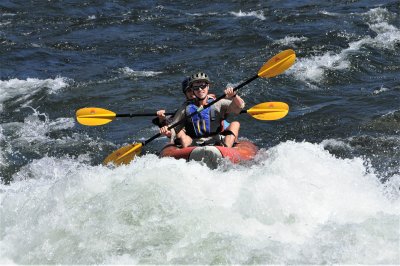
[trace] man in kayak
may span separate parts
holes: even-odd
[[[183,125],[179,125],[171,130],[171,143],[176,139],[180,140],[182,147],[186,147],[191,146],[194,140],[196,145],[218,144],[228,147],[232,147],[239,134],[240,125],[238,121],[233,121],[225,130],[223,125],[225,117],[229,114],[239,114],[245,105],[244,101],[234,92],[232,87],[228,87],[224,91],[226,98],[217,102],[210,107],[189,118],[187,116],[197,111],[198,108],[211,102],[215,99],[208,95],[209,89],[211,83],[207,74],[200,72],[190,76],[189,83],[189,87],[193,92],[195,97],[192,101],[187,101],[184,105],[180,107],[169,124],[173,124],[181,120],[186,117],[186,121]],[[168,124],[160,129],[160,133],[164,135],[168,134]]]
[[[167,120],[171,121],[171,120],[173,116],[170,116],[167,118],[165,114],[166,110],[162,109],[157,111],[157,117],[152,120],[153,124],[154,124],[160,127],[160,128],[168,124]],[[186,100],[185,98],[185,103],[188,101],[195,99],[195,96],[193,92],[194,91],[189,88],[189,81],[190,77],[186,77],[182,82],[181,84],[182,88],[182,92],[184,93]],[[228,123],[225,119],[224,124],[224,129],[229,126],[229,121]],[[208,95],[209,97],[214,99],[216,98],[215,94],[212,94],[212,93]],[[168,132],[165,136],[169,137],[172,135]]]

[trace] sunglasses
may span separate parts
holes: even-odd
[[[204,83],[199,85],[193,86],[191,86],[191,88],[193,91],[197,91],[201,89],[203,90],[204,89],[209,85],[206,83]]]

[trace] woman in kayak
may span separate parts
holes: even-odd
[[[200,72],[190,76],[188,87],[192,90],[195,97],[193,100],[187,102],[182,106],[178,110],[169,124],[173,124],[187,117],[185,123],[176,127],[171,130],[171,139],[172,143],[176,139],[180,140],[182,147],[187,147],[192,145],[194,139],[196,145],[206,145],[210,144],[223,145],[227,147],[232,147],[239,134],[240,125],[238,121],[234,121],[224,130],[223,124],[227,114],[239,114],[245,105],[244,101],[234,92],[232,87],[228,87],[224,91],[226,98],[217,102],[210,107],[189,118],[188,115],[197,111],[201,107],[207,105],[215,99],[208,95],[210,84],[210,80],[207,74]],[[168,135],[168,124],[160,129],[160,133],[164,135]]]
[[[154,124],[160,127],[160,128],[168,124],[167,121],[168,119],[172,118],[172,116],[168,118],[166,117],[165,112],[166,112],[165,109],[160,109],[162,110],[157,111],[157,116],[156,118],[152,120],[153,124]],[[185,102],[189,100],[191,100],[195,97],[192,90],[190,89],[189,88],[189,81],[190,77],[186,77],[182,82],[181,84],[182,88],[182,92],[183,92],[186,98]]]

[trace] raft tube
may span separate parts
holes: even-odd
[[[170,144],[164,147],[161,152],[160,157],[172,157],[176,159],[185,159],[188,161],[190,160],[201,161],[211,168],[217,168],[220,160],[224,158],[228,159],[233,163],[238,163],[243,161],[247,161],[253,159],[259,149],[250,141],[242,140],[234,145],[232,148],[229,148],[221,146],[194,146],[183,148]]]

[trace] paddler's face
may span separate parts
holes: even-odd
[[[201,81],[195,81],[191,86],[191,90],[193,90],[195,96],[200,99],[203,99],[208,95],[209,85],[207,82]]]
[[[195,97],[195,96],[192,89],[188,88],[190,89],[188,89],[185,91],[185,95],[188,101],[189,100],[196,98]]]

